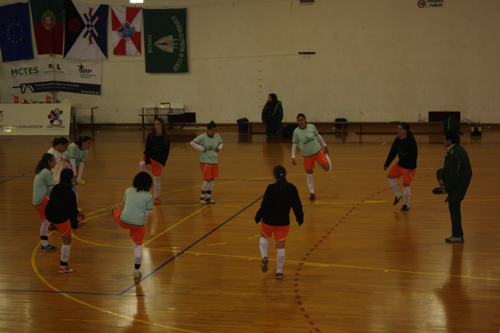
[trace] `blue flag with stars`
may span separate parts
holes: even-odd
[[[33,47],[31,32],[29,5],[28,3],[17,3],[0,7],[0,45],[3,62],[16,61],[34,58]]]

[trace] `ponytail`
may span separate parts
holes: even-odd
[[[273,173],[276,179],[279,186],[280,192],[282,195],[286,194],[287,187],[286,170],[283,166],[279,165],[274,168]]]
[[[52,141],[53,147],[54,147],[60,144],[64,145],[68,143],[69,143],[68,139],[64,137],[59,137],[61,138],[54,138],[53,143]]]

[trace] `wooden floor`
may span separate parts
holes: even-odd
[[[452,233],[445,197],[430,193],[436,185],[435,171],[443,165],[445,151],[441,135],[417,135],[419,155],[416,177],[412,185],[410,211],[405,213],[392,204],[394,196],[387,183],[383,166],[395,135],[349,135],[343,144],[340,136],[324,135],[332,157],[333,169],[328,173],[316,167],[314,175],[317,201],[309,202],[305,172],[302,166],[291,166],[291,139],[237,133],[235,129],[219,130],[225,144],[220,154],[220,176],[214,186],[215,205],[203,206],[198,201],[202,182],[198,154],[188,143],[204,130],[173,130],[171,153],[162,177],[161,205],[155,207],[148,219],[141,282],[133,283],[133,244],[127,233],[112,220],[109,208],[122,202],[124,190],[130,186],[144,148],[143,134],[141,130],[105,129],[95,134],[83,175],[86,185],[79,187],[80,206],[87,215],[87,224],[74,232],[70,263],[78,272],[62,275],[58,273],[59,251],[41,253],[38,216],[31,203],[34,168],[53,138],[0,136],[0,214],[3,227],[0,245],[0,332],[204,332],[208,333],[259,332],[294,333],[333,332],[500,332],[500,223],[495,207],[500,204],[500,132],[485,131],[481,139],[462,135],[463,145],[469,154],[474,173],[471,185],[462,206],[465,244],[448,244],[443,240]],[[270,270],[265,274],[260,271],[259,227],[253,220],[266,186],[272,182],[272,167],[283,164],[289,172],[288,180],[298,187],[304,207],[305,221],[301,228],[293,221],[287,241],[284,280],[275,280],[276,249],[270,242]],[[61,248],[61,237],[52,231],[49,243]]]

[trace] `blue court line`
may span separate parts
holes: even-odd
[[[33,173],[31,172],[27,173],[26,173],[20,176],[17,176],[4,181],[0,182],[0,184],[2,184],[15,179],[23,177],[28,174]]]
[[[212,230],[198,240],[176,255],[163,264],[153,271],[149,273],[149,274],[142,278],[131,286],[123,291],[123,292],[119,294],[122,295],[130,290],[142,281],[146,279],[174,260],[194,246],[214,232],[243,212],[254,204],[262,198],[264,197],[262,196],[261,196],[253,202],[246,207]]]
[[[77,292],[57,291],[52,291],[32,290],[26,290],[6,289],[0,289],[0,291],[15,292],[19,292],[40,293],[54,293],[75,294],[95,295],[114,296],[122,296],[122,294],[106,293],[102,293],[82,292]],[[147,296],[146,295],[139,295],[133,295],[136,296]]]

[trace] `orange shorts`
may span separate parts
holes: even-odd
[[[70,220],[67,220],[66,222],[59,224],[54,224],[58,231],[61,236],[62,237],[66,237],[71,236],[72,232]]]
[[[129,235],[133,240],[136,245],[142,245],[145,235],[145,226],[139,226],[126,224],[122,222],[121,223],[120,216],[123,210],[117,209],[116,209],[113,214],[114,219],[122,228],[130,230]]]
[[[403,168],[397,164],[392,167],[388,174],[397,178],[403,177],[403,184],[411,184],[412,181],[416,172],[415,168],[410,174],[409,169]]]
[[[261,223],[261,234],[263,237],[270,238],[273,232],[274,232],[274,238],[278,241],[285,242],[289,231],[289,225],[285,226],[271,226],[262,222]]]
[[[46,220],[45,213],[45,208],[49,200],[49,195],[45,196],[41,204],[37,206],[34,206],[34,207],[37,211],[40,218],[41,223],[42,222]]]
[[[219,176],[219,170],[218,165],[206,164],[200,163],[200,167],[202,172],[203,178],[205,180],[209,180],[213,178],[218,178]]]
[[[303,158],[305,171],[306,170],[311,170],[315,168],[315,163],[313,162],[317,161],[319,165],[322,165],[329,162],[326,156],[323,151],[320,151],[319,153],[313,156]]]
[[[152,169],[151,167],[151,171],[154,175],[158,176],[161,176],[162,168],[161,164],[158,162],[150,158]],[[146,161],[146,158],[144,154],[141,159],[141,161]]]

